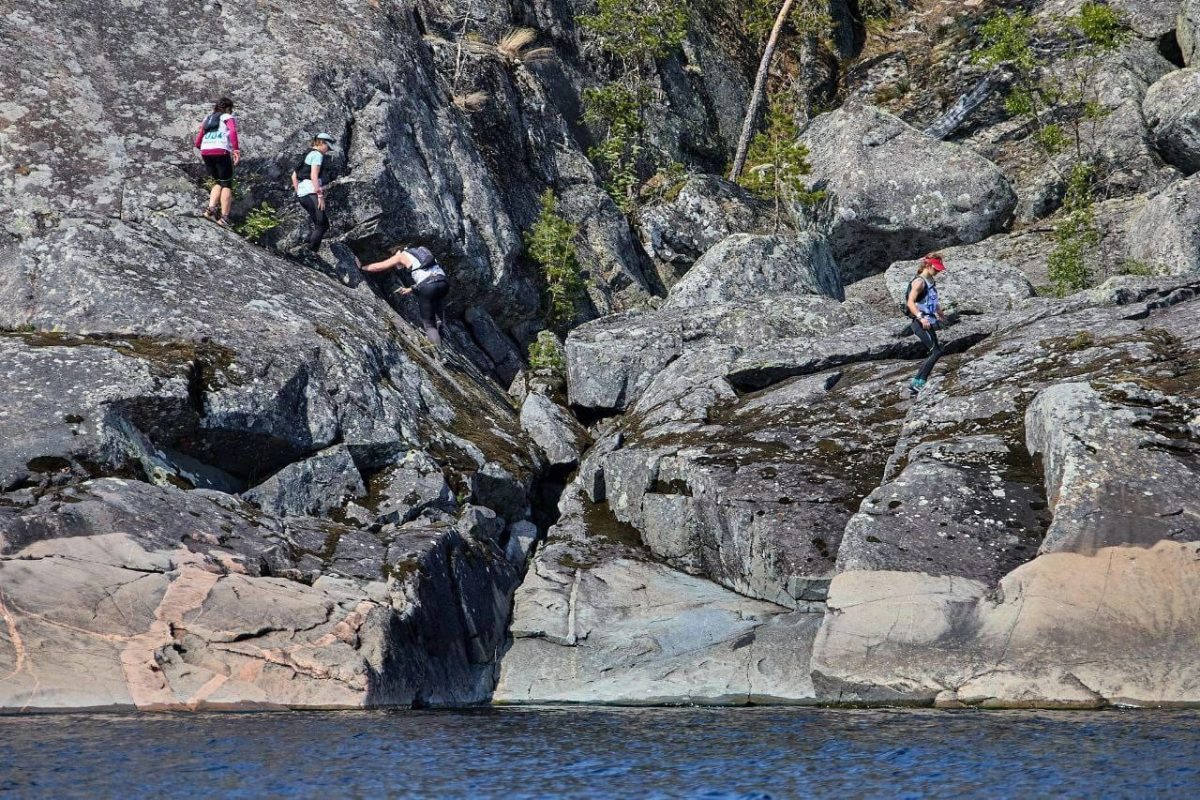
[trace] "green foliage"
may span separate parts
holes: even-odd
[[[577,226],[562,218],[557,212],[557,199],[552,190],[548,189],[540,197],[540,215],[524,237],[531,258],[543,267],[547,298],[547,320],[553,326],[564,330],[576,317],[578,301],[582,298],[584,286],[580,272],[574,239],[578,232]]]
[[[1039,61],[1033,47],[1033,31],[1035,23],[1034,17],[1026,11],[1016,11],[999,11],[989,18],[980,29],[982,47],[973,54],[973,59],[989,66],[996,66],[1002,64],[1010,64],[1016,69],[1027,72],[1039,67]]]
[[[601,142],[589,149],[589,157],[600,172],[606,189],[624,213],[632,213],[636,205],[639,163],[644,149],[643,138],[644,124],[640,114],[644,91],[632,88],[625,84],[616,82],[584,90],[585,120],[594,129],[602,132]]]
[[[243,196],[242,183],[237,177],[233,177],[231,189],[234,202],[241,200]],[[211,192],[212,188],[217,185],[215,179],[210,176],[206,176],[202,181],[202,185],[205,191]]]
[[[687,179],[686,167],[681,163],[672,161],[660,169],[643,184],[639,191],[639,200],[643,203],[651,203],[661,201],[673,202],[677,198]]]
[[[1161,270],[1154,265],[1131,258],[1126,258],[1123,262],[1118,272],[1123,275],[1146,277],[1152,277],[1161,274]]]
[[[1124,43],[1132,33],[1117,11],[1105,3],[1097,2],[1088,2],[1083,4],[1075,15],[1067,18],[1068,23],[1076,28],[1090,45],[1101,50],[1112,50]]]
[[[1062,126],[1058,124],[1048,124],[1034,134],[1036,139],[1046,152],[1051,155],[1055,155],[1067,149],[1070,143],[1069,139]]]
[[[753,41],[764,41],[771,31],[780,6],[781,0],[740,0],[736,7],[742,24],[742,28]]]
[[[1097,172],[1105,159],[1094,141],[1095,123],[1110,112],[1099,99],[1096,80],[1101,67],[1101,57],[1124,43],[1131,33],[1119,13],[1103,2],[1084,2],[1073,15],[1036,18],[1025,11],[999,10],[981,27],[981,44],[974,59],[990,66],[1004,65],[1015,73],[1013,83],[1005,100],[1006,111],[1015,116],[1028,118],[1033,130],[1033,139],[1044,152],[1050,164],[1066,182],[1066,192],[1055,231],[1056,246],[1049,258],[1049,274],[1055,294],[1064,295],[1087,287],[1094,277],[1088,263],[1101,239],[1095,221],[1094,205],[1103,176]],[[1057,62],[1052,70],[1042,54],[1053,54]]]
[[[1012,116],[1029,116],[1034,114],[1035,107],[1035,97],[1033,93],[1019,86],[1014,88],[1005,96],[1004,103],[1006,111]]]
[[[1077,164],[1073,169],[1069,178],[1063,208],[1064,215],[1055,227],[1056,246],[1048,257],[1048,274],[1057,295],[1062,296],[1087,288],[1091,282],[1093,276],[1087,260],[1101,240],[1096,226],[1092,188],[1094,170],[1087,165]]]
[[[688,5],[684,0],[598,0],[596,14],[579,16],[578,21],[582,27],[596,35],[602,48],[620,59],[632,61],[664,57],[681,44],[687,33]]]
[[[281,224],[282,220],[275,208],[265,201],[257,207],[251,209],[242,222],[234,227],[235,231],[251,242],[257,242],[261,237]]]
[[[746,167],[738,180],[741,185],[762,198],[773,201],[775,206],[775,226],[779,227],[781,220],[781,208],[786,201],[795,201],[808,204],[818,202],[824,193],[809,191],[802,177],[810,172],[807,148],[798,141],[798,132],[794,119],[795,109],[781,100],[772,104],[768,112],[766,129],[755,136],[748,151]]]
[[[645,137],[643,110],[657,101],[643,73],[650,61],[667,56],[679,46],[686,36],[689,7],[686,0],[598,0],[597,13],[578,17],[583,29],[591,33],[602,50],[613,57],[616,77],[607,84],[584,90],[585,121],[597,135],[598,143],[589,150],[589,157],[600,173],[606,189],[620,208],[628,215],[636,209],[640,178],[652,168],[657,159],[650,152]]]
[[[782,0],[737,0],[732,4],[740,21],[742,29],[751,41],[758,43],[764,42],[773,28],[782,4]],[[792,30],[801,35],[813,35],[819,38],[826,38],[832,33],[833,21],[825,9],[827,5],[810,0],[798,0],[791,9],[788,20]]]
[[[555,334],[548,330],[543,330],[538,333],[536,340],[528,349],[528,361],[531,371],[542,373],[555,378],[565,377],[566,363],[561,344]]]

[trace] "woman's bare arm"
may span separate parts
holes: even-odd
[[[418,264],[417,260],[404,250],[400,250],[392,256],[387,259],[362,266],[363,271],[370,272],[383,272],[398,266],[406,269],[410,269]]]

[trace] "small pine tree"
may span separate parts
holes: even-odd
[[[573,322],[584,287],[580,272],[574,239],[578,232],[577,226],[561,217],[557,210],[557,199],[552,190],[548,189],[541,195],[539,217],[524,236],[530,257],[543,267],[547,298],[547,320],[550,326],[564,331]]]
[[[663,57],[680,45],[686,36],[688,17],[688,4],[679,0],[597,0],[597,14],[581,15],[578,19],[580,24],[597,35],[604,50],[623,60],[632,61]]]
[[[643,116],[646,109],[658,103],[646,73],[656,60],[667,56],[681,45],[687,34],[689,8],[687,0],[598,0],[595,14],[578,16],[580,27],[589,35],[584,47],[594,44],[608,57],[613,78],[609,83],[584,90],[585,119],[598,143],[587,153],[603,179],[605,187],[623,212],[632,213],[636,208],[640,180],[658,161],[656,151],[647,140]]]
[[[1048,274],[1057,295],[1062,296],[1087,288],[1091,284],[1093,275],[1088,263],[1088,258],[1099,244],[1100,236],[1096,224],[1092,190],[1093,170],[1086,165],[1077,164],[1069,177],[1063,205],[1064,216],[1055,227],[1056,246],[1048,258]]]
[[[784,202],[793,201],[810,204],[820,199],[824,193],[809,191],[802,178],[812,170],[807,160],[808,150],[798,139],[798,131],[794,119],[794,110],[785,103],[772,103],[768,115],[766,129],[754,137],[747,156],[747,168],[739,177],[739,184],[760,197],[774,202],[774,219],[776,230],[780,227]]]

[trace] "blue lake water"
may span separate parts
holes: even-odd
[[[432,712],[302,712],[266,714],[0,716],[0,795],[7,797],[197,798],[202,797],[725,798],[1200,797],[1200,711],[1011,712],[904,710],[751,709],[623,709],[570,707]]]

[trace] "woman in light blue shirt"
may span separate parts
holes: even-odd
[[[322,174],[330,148],[336,141],[332,135],[327,133],[320,133],[312,141],[311,149],[302,157],[291,175],[292,184],[299,202],[308,214],[310,219],[310,231],[308,239],[308,246],[313,252],[317,251],[329,227],[324,194],[325,189]]]

